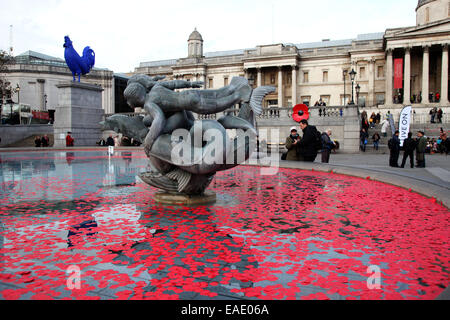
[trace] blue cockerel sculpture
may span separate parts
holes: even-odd
[[[64,53],[66,63],[69,68],[72,72],[73,76],[73,81],[76,81],[75,76],[78,75],[78,82],[80,82],[80,76],[88,74],[93,67],[95,63],[95,54],[93,50],[88,46],[84,48],[82,57],[80,57],[76,50],[73,47],[72,42],[69,37],[70,36],[65,36],[65,41],[64,45],[65,51],[65,55]]]

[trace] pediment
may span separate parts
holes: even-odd
[[[391,38],[416,37],[427,37],[434,34],[450,33],[450,18],[442,21],[420,26],[408,28],[403,29],[396,32],[395,31],[388,35],[386,35],[388,38],[393,37]]]

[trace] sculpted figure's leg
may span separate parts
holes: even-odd
[[[146,100],[144,107],[145,110],[153,119],[151,126],[147,135],[144,142],[144,149],[148,157],[155,140],[159,137],[165,127],[166,121],[164,114],[159,106]]]

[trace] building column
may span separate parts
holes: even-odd
[[[39,86],[38,91],[39,89],[39,110],[41,111],[45,111],[45,79],[37,79]]]
[[[366,104],[366,106],[374,106],[375,104],[375,62],[376,62],[374,57],[372,57],[368,62],[368,94]]]
[[[422,81],[422,103],[427,104],[429,103],[429,48],[430,47],[426,46],[423,49],[423,60]]]
[[[448,100],[448,83],[449,77],[448,79],[449,58],[449,52],[448,45],[444,45],[443,47],[442,60],[442,74],[441,85],[440,104],[443,105],[448,105],[449,101]]]
[[[261,87],[262,85],[262,72],[261,68],[257,68],[257,87]]]
[[[207,82],[206,84],[207,80],[206,73],[205,73],[202,75],[203,89],[207,89]]]
[[[404,83],[404,91],[403,104],[405,104],[409,105],[411,100],[411,59],[410,48],[408,47],[406,48],[405,49],[405,62]]]
[[[282,108],[284,103],[283,94],[283,76],[282,67],[279,67],[278,70],[278,107],[281,108]]]
[[[295,65],[293,66],[292,67],[292,84],[291,82],[292,90],[292,102],[293,108],[297,103],[297,66]]]
[[[388,49],[387,51],[386,70],[386,99],[385,104],[389,105],[393,104],[393,54],[392,49]]]

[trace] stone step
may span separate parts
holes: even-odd
[[[35,142],[34,142],[37,136],[41,137],[44,135],[32,135],[22,140],[16,142],[7,146],[9,148],[16,148],[31,147],[35,147]],[[54,144],[54,138],[53,134],[48,134],[49,140],[49,145],[51,148]]]

